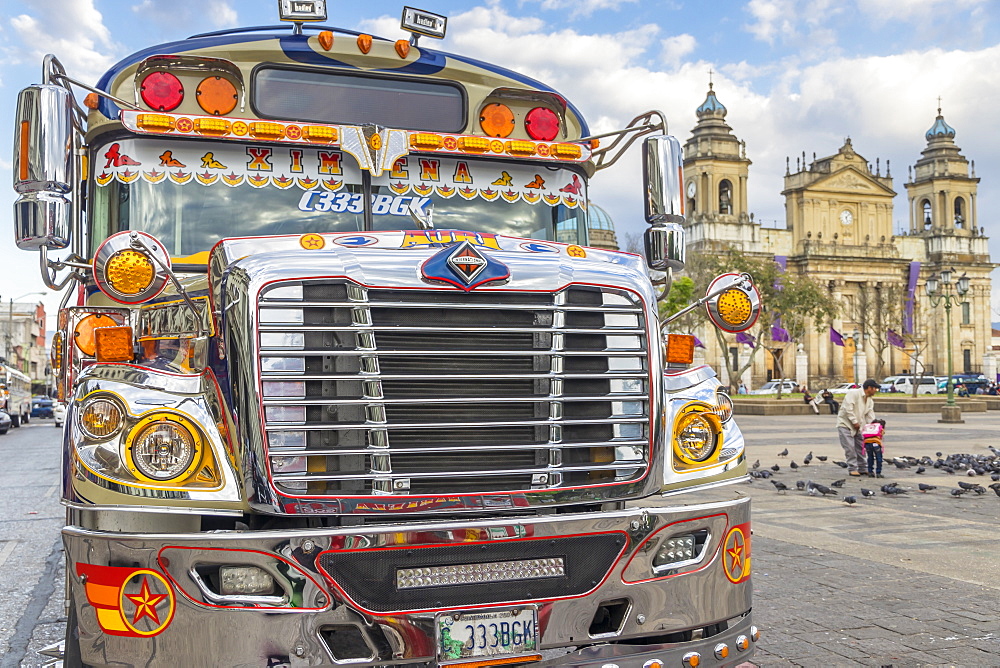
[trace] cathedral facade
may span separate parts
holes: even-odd
[[[684,147],[684,183],[688,215],[686,224],[688,252],[718,253],[732,247],[759,258],[772,258],[791,274],[805,275],[819,283],[839,307],[840,315],[830,323],[813,323],[803,340],[786,343],[768,341],[766,325],[752,366],[740,379],[750,389],[777,375],[776,357],[785,376],[816,390],[843,382],[917,372],[942,376],[947,375],[947,334],[945,306],[933,307],[925,291],[927,278],[952,269],[953,283],[964,274],[971,285],[966,295],[954,298],[951,311],[951,335],[954,373],[980,373],[995,379],[996,363],[991,346],[991,262],[976,200],[979,178],[954,141],[956,131],[945,122],[940,109],[925,137],[925,146],[906,180],[908,230],[893,231],[894,183],[889,163],[873,165],[857,153],[849,137],[835,154],[807,161],[805,154],[785,164],[785,228],[763,227],[747,209],[749,168],[745,145],[725,121],[727,112],[710,84],[706,99],[697,110],[698,121]],[[724,350],[706,328],[696,333],[704,344],[703,357],[725,374],[725,357],[740,366],[751,357],[749,347],[729,336]]]

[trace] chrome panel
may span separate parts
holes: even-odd
[[[14,190],[19,193],[37,192],[60,193],[71,193],[74,180],[72,128],[72,113],[73,97],[67,87],[55,85],[32,85],[20,91],[16,110],[13,160]],[[22,162],[22,151],[27,160]]]
[[[664,665],[680,665],[683,653],[701,647],[698,640],[654,647],[645,646],[641,639],[675,631],[698,630],[721,621],[738,619],[724,635],[715,636],[710,646],[748,632],[752,599],[752,579],[734,585],[726,579],[718,551],[706,555],[703,569],[626,585],[622,580],[627,568],[636,569],[636,560],[654,558],[641,545],[659,529],[682,521],[693,528],[722,515],[721,526],[749,523],[749,499],[732,493],[702,495],[726,500],[669,507],[638,507],[617,511],[487,520],[431,522],[408,528],[392,525],[270,531],[160,534],[104,532],[72,526],[62,532],[70,564],[122,565],[165,571],[197,601],[178,606],[169,628],[154,640],[102,634],[76,568],[67,568],[67,581],[78,609],[83,662],[101,664],[120,662],[161,666],[163,656],[177,666],[203,663],[210,629],[239,628],[239,633],[211,633],[211,651],[233,665],[257,665],[271,654],[292,656],[296,647],[303,648],[296,658],[301,665],[329,665],[333,659],[319,631],[323,626],[357,623],[369,633],[381,630],[390,640],[387,651],[393,653],[377,663],[418,663],[432,659],[435,611],[371,615],[327,585],[319,568],[319,555],[328,550],[372,550],[371,559],[389,558],[398,550],[376,551],[380,548],[458,545],[477,535],[487,551],[491,542],[615,532],[630,534],[625,553],[593,591],[580,598],[539,602],[539,618],[548,620],[540,627],[539,649],[570,653],[565,661],[553,659],[553,664],[586,665],[601,658],[632,666],[627,657],[656,648]],[[299,609],[264,606],[252,611],[207,607],[188,572],[209,553],[214,563],[257,565],[276,558],[290,561],[306,575]],[[598,607],[608,600],[627,599],[632,607],[615,639],[596,642],[585,633]],[[751,656],[745,652],[731,655],[733,665]],[[512,598],[522,593],[524,588],[511,587]],[[158,560],[160,553],[169,554],[169,564]],[[697,600],[697,605],[677,604]]]
[[[675,137],[667,135],[645,137],[643,144],[643,173],[646,196],[644,196],[646,221],[652,225],[660,225],[664,223],[682,223],[684,219],[684,206],[681,181],[683,172],[683,157],[680,143]]]
[[[302,251],[295,238],[222,241],[210,258],[211,287],[233,388],[233,414],[239,417],[252,507],[259,512],[283,514],[385,512],[375,499],[390,495],[410,500],[409,508],[423,512],[475,511],[484,507],[483,494],[514,493],[518,507],[607,501],[657,491],[661,460],[660,404],[662,364],[652,290],[639,258],[589,249],[587,258],[484,249],[511,268],[512,281],[501,289],[481,288],[470,293],[421,285],[419,267],[437,248],[387,248],[404,237],[399,233],[378,233],[380,245],[361,249],[336,246],[317,252]],[[285,470],[295,480],[272,481],[268,439],[281,457],[290,449],[311,462],[306,471]],[[566,303],[569,289],[593,290],[594,302]],[[364,481],[362,486],[330,487],[323,478]],[[606,446],[610,454],[592,462],[587,450]],[[494,439],[456,435],[456,430],[480,430]],[[634,460],[635,443],[648,439],[642,461]],[[306,384],[306,393],[275,384],[279,382]],[[607,430],[598,438],[583,436],[594,428]],[[524,481],[510,479],[506,472],[520,470]],[[595,359],[603,360],[601,368],[586,368]],[[400,441],[399,429],[411,431]]]
[[[65,425],[66,450],[64,459],[63,500],[66,505],[81,508],[98,507],[108,509],[127,506],[129,510],[156,512],[179,513],[229,514],[246,510],[245,495],[240,483],[239,464],[224,435],[236,433],[212,377],[207,373],[200,375],[177,375],[125,364],[94,364],[83,369],[76,384],[73,400],[68,404]],[[154,484],[137,480],[125,464],[125,442],[132,427],[145,415],[154,411],[172,411],[182,414],[199,428],[206,447],[210,449],[220,481],[217,485],[181,486],[167,482]],[[114,435],[103,439],[88,438],[79,425],[79,412],[88,399],[104,395],[125,409],[125,426]]]
[[[15,243],[20,250],[36,250],[42,247],[53,249],[65,248],[70,245],[72,222],[72,203],[60,192],[30,192],[21,194],[14,204],[14,223]]]

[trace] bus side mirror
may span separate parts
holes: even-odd
[[[13,163],[14,189],[20,194],[14,205],[14,223],[15,241],[18,247],[25,250],[36,250],[40,248],[60,249],[69,246],[72,223],[72,206],[66,194],[71,192],[73,180],[73,153],[72,100],[70,92],[61,86],[49,85],[34,85],[20,91],[16,113]]]
[[[684,220],[683,200],[681,186],[683,177],[682,150],[678,139],[667,135],[658,135],[645,138],[643,145],[643,167],[645,214],[646,221],[652,226],[644,233],[644,243],[647,266],[652,270],[683,269],[685,257],[684,232],[681,224]]]

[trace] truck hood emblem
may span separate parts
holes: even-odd
[[[424,262],[421,268],[422,274],[426,279],[448,283],[469,292],[482,284],[508,280],[510,276],[509,268],[504,264],[490,257],[466,240],[459,244],[445,248]]]

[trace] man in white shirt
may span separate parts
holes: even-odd
[[[840,443],[845,453],[845,457],[848,467],[850,476],[863,476],[868,475],[866,459],[864,458],[863,441],[861,430],[864,425],[873,422],[875,418],[873,396],[879,390],[879,384],[872,379],[868,379],[863,384],[861,388],[851,389],[846,394],[839,411],[837,424]]]

